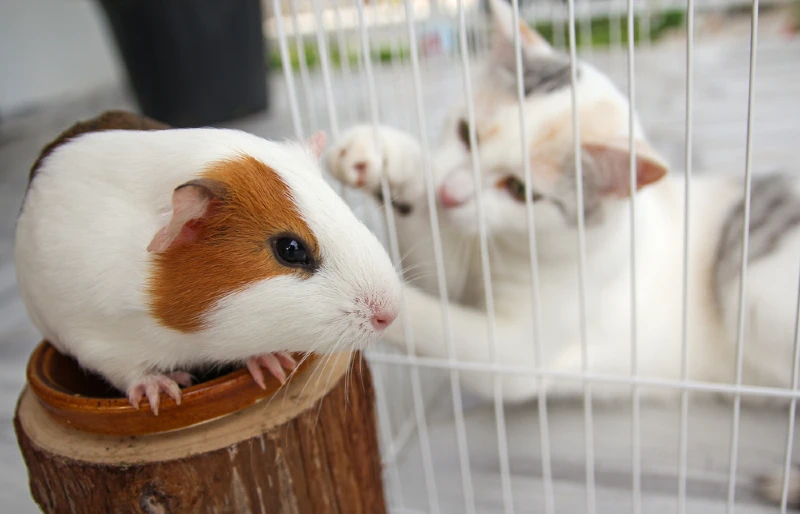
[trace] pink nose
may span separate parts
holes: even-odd
[[[439,196],[441,204],[446,208],[456,207],[463,204],[465,200],[454,195],[449,192],[445,186],[442,186],[439,191]]]
[[[382,309],[374,313],[371,319],[371,322],[373,326],[377,331],[381,332],[387,328],[395,319],[397,315],[396,312],[391,311]]]

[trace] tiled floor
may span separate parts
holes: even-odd
[[[24,381],[24,364],[37,339],[17,295],[12,262],[13,227],[30,166],[40,148],[66,126],[108,108],[131,107],[131,99],[121,91],[100,91],[78,100],[45,107],[4,121],[0,129],[0,503],[4,512],[37,512],[28,495],[26,472],[18,452],[11,422],[16,398]],[[748,34],[733,31],[724,38],[699,39],[695,57],[695,169],[722,169],[743,173],[747,88]],[[796,144],[800,139],[800,90],[800,40],[785,41],[769,26],[762,30],[758,67],[754,163],[758,171],[778,167],[797,170]],[[636,71],[638,110],[655,146],[664,152],[678,173],[683,168],[684,92],[684,46],[679,40],[637,54]],[[693,401],[690,420],[689,513],[723,512],[726,497],[731,409],[727,404]],[[642,461],[643,513],[675,512],[678,412],[676,405],[647,405],[642,407]],[[626,405],[595,408],[595,439],[598,512],[616,513],[630,510],[630,412]],[[742,417],[737,512],[762,513],[777,511],[760,503],[754,493],[751,478],[782,463],[787,421],[785,410],[745,410]],[[584,421],[580,405],[550,405],[553,467],[557,512],[581,512],[584,506]],[[421,512],[427,511],[426,487],[421,473],[420,448],[415,431],[403,432],[411,413],[406,370],[380,366],[382,380],[394,394],[385,402],[394,435],[410,435],[396,459],[403,494],[391,480],[388,490],[396,507]],[[511,459],[511,485],[517,512],[541,512],[542,493],[538,425],[535,405],[508,409],[507,425]],[[422,381],[430,400],[429,426],[441,511],[451,513],[463,512],[462,491],[447,389],[437,388],[441,377],[429,372]],[[476,506],[481,514],[503,511],[492,406],[475,405],[466,414]],[[378,76],[382,120],[415,131],[408,67],[381,67]],[[424,71],[426,115],[433,134],[444,113],[442,100],[461,93],[461,71],[457,61],[429,62]],[[294,134],[282,77],[276,73],[272,81],[272,109],[269,114],[250,117],[231,124],[266,137],[279,138]],[[367,89],[359,82],[335,76],[333,82],[339,127],[369,119],[366,103]],[[309,122],[309,110],[303,109],[305,128],[330,125],[320,78],[315,75],[309,93],[317,123]],[[596,52],[591,60],[625,85],[625,55]],[[298,82],[301,100],[306,96]]]

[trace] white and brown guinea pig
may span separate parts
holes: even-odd
[[[154,121],[124,112],[110,112],[90,121],[75,125],[47,147],[34,166],[16,230],[15,260],[20,291],[34,324],[53,345],[124,392],[136,408],[144,394],[156,415],[160,391],[180,401],[179,385],[191,383],[187,370],[228,363],[246,363],[256,382],[263,386],[263,367],[282,381],[295,363],[286,352],[329,352],[363,347],[375,341],[398,314],[400,280],[381,244],[322,178],[318,158],[324,146],[324,133],[313,136],[308,144],[272,142],[240,131],[224,129],[171,129]]]

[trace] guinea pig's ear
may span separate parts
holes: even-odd
[[[327,137],[325,131],[318,131],[311,135],[307,143],[307,144],[312,151],[318,160],[324,151],[326,144]]]
[[[210,215],[215,201],[223,197],[225,192],[225,186],[216,181],[205,179],[197,179],[185,183],[179,186],[173,191],[172,200],[172,215],[168,224],[157,233],[147,248],[148,252],[162,253],[172,247],[190,244],[198,240],[202,230],[202,220]]]

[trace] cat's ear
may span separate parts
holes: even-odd
[[[620,197],[626,197],[630,195],[630,153],[629,142],[627,138],[618,138],[608,141],[601,142],[587,141],[582,143],[583,153],[590,158],[587,163],[591,168],[590,172],[594,174],[595,183],[600,187],[601,194]],[[634,146],[637,190],[654,183],[663,178],[668,173],[668,165],[645,140],[637,139]]]
[[[493,22],[493,36],[492,49],[494,60],[513,67],[516,61],[515,57],[514,34],[517,29],[514,25],[512,7],[508,0],[489,0]],[[520,43],[523,55],[532,56],[538,54],[548,54],[552,52],[552,48],[542,36],[520,18],[518,28],[520,35]]]
[[[327,140],[327,134],[323,131],[318,131],[311,135],[306,144],[312,152],[314,156],[318,159],[320,158],[325,148]]]

